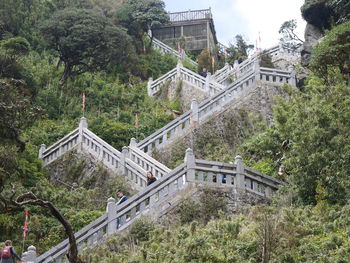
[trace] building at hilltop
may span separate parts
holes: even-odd
[[[169,13],[170,23],[168,24],[152,30],[153,36],[159,40],[171,46],[177,46],[177,43],[184,41],[184,49],[190,51],[199,51],[205,49],[212,51],[218,43],[211,9],[208,9]]]

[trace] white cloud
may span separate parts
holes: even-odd
[[[305,22],[301,19],[300,8],[305,0],[266,0],[262,1],[256,0],[234,0],[233,13],[243,14],[248,22],[247,29],[248,30],[247,35],[249,35],[250,41],[255,41],[258,37],[259,31],[261,36],[261,42],[262,48],[267,48],[277,44],[279,37],[278,31],[282,23],[287,20],[296,19],[298,24],[297,32],[300,37],[303,38],[303,33],[305,26]]]

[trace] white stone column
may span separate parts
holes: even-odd
[[[153,78],[151,77],[150,77],[147,84],[147,92],[149,97],[152,97],[153,96],[153,92],[151,87],[153,82]]]
[[[129,146],[132,147],[137,147],[137,142],[135,138],[131,138],[130,141],[130,142]]]
[[[210,90],[211,73],[209,72],[207,72],[207,75],[205,81],[205,90],[209,92]]]
[[[288,68],[288,69],[290,72],[290,79],[289,83],[290,83],[292,87],[296,88],[296,72],[293,66],[291,64]]]
[[[199,122],[199,109],[198,104],[196,100],[197,99],[192,99],[191,105],[192,117],[192,121],[191,125],[194,125]]]
[[[46,145],[45,144],[41,144],[39,151],[39,153],[38,157],[41,158],[43,157],[43,153],[46,149]]]
[[[114,198],[110,197],[108,200],[107,206],[106,209],[108,223],[107,226],[107,234],[108,236],[116,232],[117,228],[117,221],[116,217],[117,211],[116,203]]]
[[[87,119],[84,117],[83,116],[80,120],[79,125],[79,132],[78,143],[82,143],[83,141],[83,130],[87,128],[88,128],[88,126]]]
[[[38,261],[37,262],[36,248],[33,246],[29,246],[28,249],[28,251],[23,254],[22,258],[23,262],[30,263],[37,263]]]
[[[234,162],[236,166],[236,188],[240,189],[241,190],[245,190],[245,181],[244,164],[241,156],[237,155],[235,158],[235,162]]]
[[[177,63],[177,68],[176,66],[177,71],[177,75],[176,76],[177,80],[181,79],[181,67],[183,66],[181,60],[179,59]]]
[[[188,148],[186,151],[184,161],[186,163],[187,169],[187,181],[194,181],[195,177],[195,157],[193,152],[192,149]]]

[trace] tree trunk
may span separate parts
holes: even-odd
[[[61,214],[58,210],[51,202],[42,200],[37,198],[32,192],[27,192],[17,197],[15,201],[9,200],[10,203],[17,207],[21,207],[27,205],[31,205],[40,206],[49,210],[54,217],[62,224],[68,237],[69,241],[69,247],[67,257],[70,263],[84,263],[78,256],[78,251],[76,241],[72,227],[65,217]]]

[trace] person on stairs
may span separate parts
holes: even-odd
[[[202,71],[201,73],[200,71],[200,75],[205,78],[207,77],[207,69],[204,67]]]
[[[148,171],[147,174],[147,186],[148,186],[156,181],[157,179],[158,178],[154,177],[151,171]]]
[[[5,246],[1,249],[0,254],[0,263],[13,263],[15,262],[14,258],[17,259],[22,262],[20,257],[17,254],[15,250],[12,246],[12,241],[10,240],[6,240],[5,242]]]
[[[122,190],[118,190],[117,189],[116,194],[119,199],[117,203],[117,205],[121,204],[127,200],[128,200],[127,196],[125,196]]]

